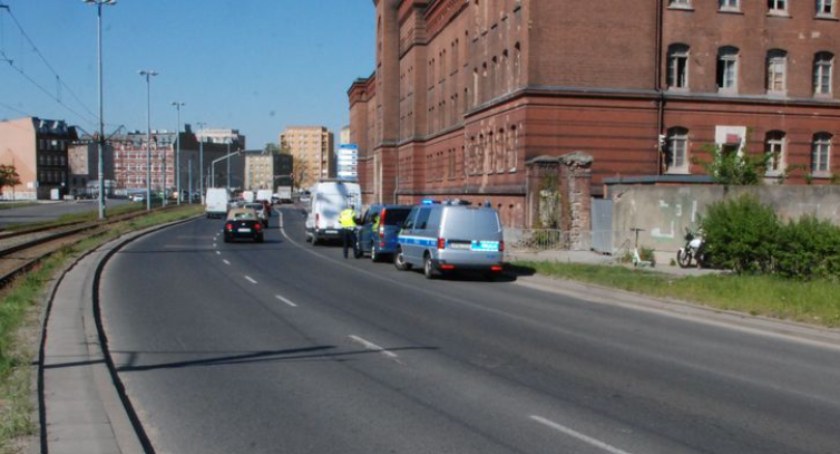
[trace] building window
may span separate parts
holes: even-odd
[[[775,49],[768,52],[767,59],[767,71],[766,88],[768,93],[773,94],[784,94],[786,90],[786,76],[787,54],[784,50]]]
[[[667,141],[667,160],[666,164],[668,173],[688,173],[688,158],[687,154],[688,148],[688,129],[680,127],[675,127],[668,130]]]
[[[819,17],[834,17],[834,0],[816,0],[816,15]]]
[[[812,147],[811,166],[812,174],[819,175],[825,175],[829,172],[830,166],[830,162],[831,134],[825,133],[819,133],[814,135]]]
[[[781,15],[787,15],[787,0],[768,0],[768,11],[770,14]]]
[[[674,8],[692,9],[692,4],[691,0],[670,0],[669,5],[669,7]]]
[[[831,95],[831,88],[832,76],[833,54],[826,52],[821,52],[815,55],[813,74],[814,95]]]
[[[740,9],[739,0],[719,0],[719,9],[723,11],[739,11]]]
[[[780,175],[784,172],[785,148],[785,133],[781,131],[771,131],[767,133],[765,140],[765,150],[767,161],[766,175]]]
[[[688,67],[689,47],[683,44],[674,44],[669,47],[667,84],[670,89],[688,89]]]
[[[737,77],[738,49],[733,47],[724,47],[719,49],[717,65],[717,86],[719,92],[733,92],[737,91]]]

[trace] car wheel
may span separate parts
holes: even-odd
[[[394,255],[394,259],[393,259],[395,267],[401,271],[409,270],[410,266],[406,261],[401,250],[398,250]]]
[[[263,243],[264,241],[264,236],[260,235],[261,236],[257,236],[255,240],[256,240],[257,243]]]
[[[426,255],[424,259],[424,274],[427,279],[434,279],[437,273],[431,259],[429,255]]]

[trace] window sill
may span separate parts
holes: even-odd
[[[768,11],[767,14],[768,17],[787,18],[791,18],[790,14],[786,11]]]
[[[820,171],[816,172],[812,172],[809,176],[814,179],[826,180],[831,179],[832,176],[830,172],[826,171]]]
[[[679,93],[681,94],[686,93],[690,93],[690,88],[688,87],[682,87],[672,86],[667,88],[668,93]]]
[[[672,10],[689,11],[694,11],[694,7],[690,5],[673,4],[668,6],[668,9]]]
[[[816,21],[817,20],[840,21],[840,19],[833,14],[817,14],[815,17]]]
[[[691,174],[688,169],[669,169],[665,171],[666,176],[667,175],[689,175]]]
[[[743,11],[739,8],[729,7],[723,7],[718,10],[719,13],[727,14],[744,15]]]

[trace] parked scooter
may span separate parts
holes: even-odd
[[[685,268],[691,266],[693,260],[696,267],[700,268],[706,263],[705,243],[702,229],[699,229],[696,233],[691,231],[687,226],[685,237],[686,242],[684,246],[677,251],[677,262],[680,267]]]

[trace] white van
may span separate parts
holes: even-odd
[[[312,245],[316,245],[320,242],[327,239],[341,239],[341,227],[338,221],[340,212],[352,204],[360,211],[361,193],[359,183],[340,181],[322,181],[312,186],[309,190],[311,195],[305,226],[306,241],[311,241]]]
[[[208,188],[206,193],[205,202],[205,212],[207,218],[225,218],[229,207],[230,195],[226,188]]]

